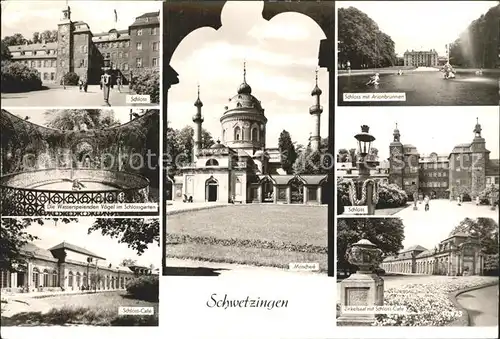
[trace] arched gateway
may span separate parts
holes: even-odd
[[[219,193],[218,195],[219,186],[218,182],[215,178],[211,177],[206,181],[205,186],[206,197],[205,200],[209,202],[217,202]]]

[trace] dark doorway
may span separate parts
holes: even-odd
[[[274,186],[270,179],[266,178],[265,178],[262,183],[262,202],[265,203],[273,203],[274,201],[274,192],[273,188]]]
[[[295,178],[290,181],[291,193],[291,199],[290,199],[292,204],[302,204],[304,203],[303,196],[303,184],[299,179]]]
[[[218,200],[218,183],[213,177],[209,179],[208,179],[206,183],[206,200],[209,202],[214,202]]]
[[[169,180],[167,180],[166,187],[166,200],[173,200],[173,186],[171,181]]]
[[[332,196],[333,190],[329,188],[328,181],[326,180],[321,183],[321,204],[330,204],[332,201]]]

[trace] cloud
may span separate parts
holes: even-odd
[[[297,25],[293,22],[287,21],[289,22],[270,22],[257,25],[252,28],[248,34],[250,36],[259,39],[275,39],[292,41],[296,41],[307,40],[310,36],[310,32]]]

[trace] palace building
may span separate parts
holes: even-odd
[[[403,57],[404,61],[404,66],[411,66],[418,67],[422,66],[427,67],[434,67],[439,65],[439,59],[437,51],[433,49],[429,51],[413,51],[415,50],[405,52]]]
[[[136,265],[127,267],[114,265],[107,263],[105,258],[78,246],[66,242],[62,242],[48,249],[43,249],[32,244],[25,245],[21,251],[24,263],[15,265],[13,272],[0,271],[0,286],[2,292],[32,292],[55,291],[73,291],[93,289],[100,290],[125,289],[128,282],[136,276],[152,274],[150,268]]]
[[[449,154],[440,155],[433,153],[427,156],[420,155],[416,147],[410,144],[404,144],[400,141],[401,135],[397,127],[393,132],[394,139],[390,146],[390,157],[389,182],[396,184],[406,191],[410,199],[417,193],[435,198],[446,198],[455,199],[460,195],[474,198],[489,185],[493,184],[498,185],[500,177],[499,159],[490,159],[485,140],[481,135],[482,128],[478,120],[473,130],[474,136],[472,142],[456,145]]]
[[[396,255],[386,257],[379,266],[388,273],[400,273],[430,275],[446,275],[450,276],[463,275],[483,275],[484,265],[484,256],[481,252],[481,245],[478,238],[462,232],[457,232],[441,242],[433,250],[429,250],[419,245],[413,246],[402,251]]]
[[[167,200],[185,200],[191,198],[195,202],[277,203],[326,204],[330,193],[327,189],[327,175],[290,175],[281,169],[279,149],[266,147],[266,127],[268,120],[261,102],[252,93],[252,89],[246,81],[246,69],[244,69],[243,82],[229,101],[220,119],[222,139],[208,149],[203,149],[201,137],[203,119],[202,114],[203,105],[199,95],[194,105],[198,108],[192,119],[195,125],[194,144],[195,162],[180,169],[180,175],[167,178]],[[316,74],[316,85],[310,95],[314,97],[314,103],[309,109],[309,113],[314,119],[314,128],[309,139],[311,151],[320,151],[320,116],[323,110],[320,104],[320,97],[322,93],[317,84]]]
[[[125,82],[129,81],[134,73],[146,68],[159,68],[160,60],[160,38],[161,34],[159,12],[146,13],[136,17],[135,21],[126,29],[121,30],[111,29],[107,32],[93,33],[88,24],[83,21],[72,21],[69,5],[63,12],[62,18],[58,25],[57,33],[57,42],[46,42],[13,46],[8,47],[14,61],[21,62],[38,71],[43,83],[60,83],[62,78],[66,73],[73,72],[87,80],[89,84],[98,84],[101,75],[105,69],[109,69],[114,80],[119,74]]]

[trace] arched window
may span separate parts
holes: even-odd
[[[76,278],[76,287],[78,287],[79,288],[81,284],[81,274],[78,272],[77,271]]]
[[[68,287],[73,287],[73,272],[70,271],[68,274]]]
[[[39,271],[37,267],[33,268],[32,280],[35,287],[38,287],[40,284],[39,275]]]
[[[258,131],[257,127],[253,127],[251,131],[251,140],[254,141],[258,141]]]
[[[205,165],[208,166],[219,166],[219,164],[217,160],[215,159],[209,159],[206,163]]]
[[[58,279],[57,272],[56,270],[53,270],[51,276],[52,274],[51,285],[53,287],[57,287],[58,283]]]
[[[48,270],[45,269],[43,272],[43,285],[44,287],[48,287],[50,286],[49,281],[49,274]]]
[[[234,130],[234,139],[235,141],[239,141],[241,138],[241,130],[239,126],[237,126]]]
[[[222,140],[225,141],[226,135],[226,131],[224,128],[222,135]]]

